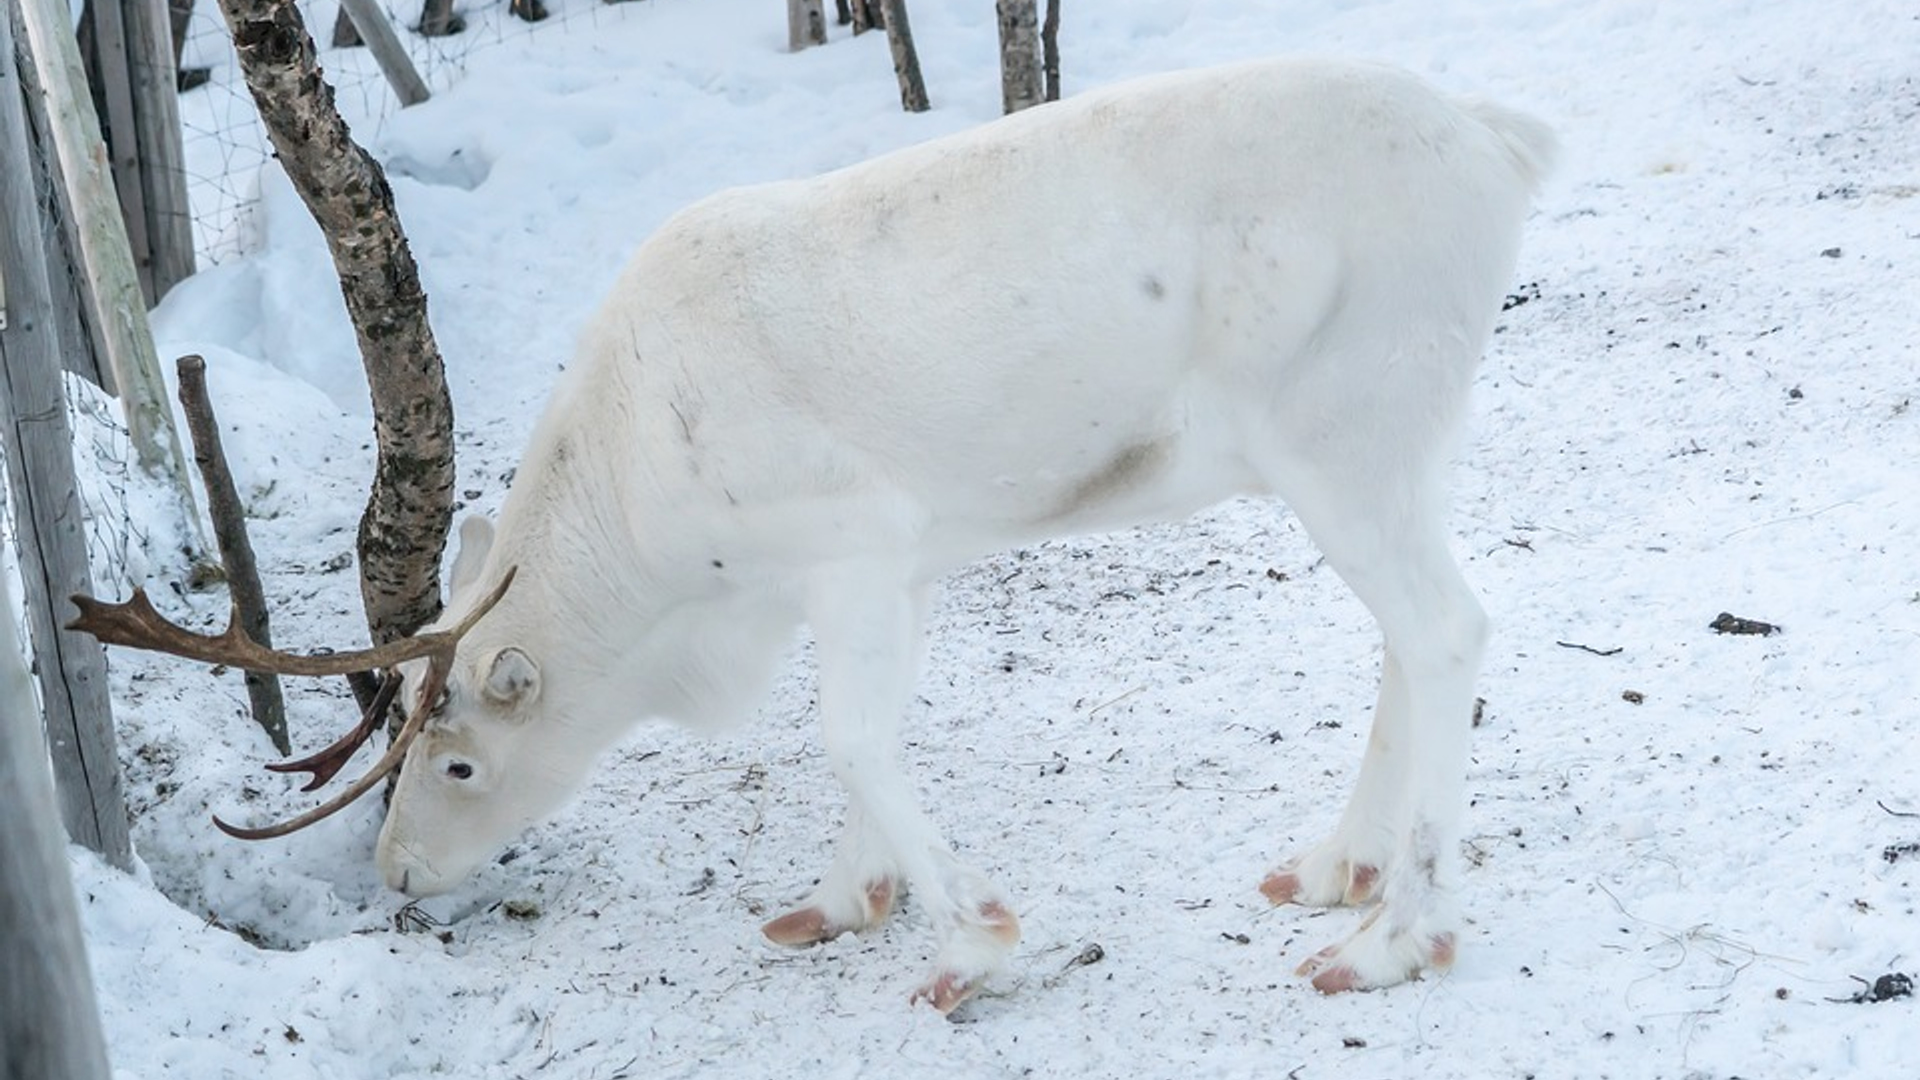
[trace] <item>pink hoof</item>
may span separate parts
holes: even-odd
[[[980,984],[980,979],[967,977],[955,972],[940,972],[932,980],[915,991],[910,1000],[912,1004],[928,1003],[944,1016],[949,1015],[959,1006],[975,994]]]
[[[864,918],[854,923],[843,923],[830,919],[822,907],[813,905],[791,911],[764,924],[762,932],[772,943],[793,947],[804,947],[831,940],[849,931],[858,932],[884,921],[892,911],[895,888],[892,879],[882,879],[866,887]]]
[[[1272,904],[1313,903],[1300,897],[1308,891],[1297,871],[1290,868],[1270,874],[1259,886],[1259,890]],[[1345,868],[1347,875],[1346,885],[1338,903],[1349,905],[1362,905],[1373,898],[1379,880],[1379,870],[1367,864]]]
[[[1290,871],[1280,871],[1269,876],[1259,885],[1259,890],[1273,905],[1283,905],[1292,903],[1302,890],[1302,884],[1298,876]]]
[[[1339,950],[1339,945],[1325,947],[1314,954],[1300,964],[1295,970],[1295,975],[1303,977],[1314,975],[1322,970],[1337,954]]]
[[[1353,990],[1360,987],[1360,981],[1353,969],[1343,966],[1335,966],[1315,974],[1311,980],[1312,987],[1324,994],[1333,994]]]
[[[775,944],[791,947],[802,947],[826,941],[838,936],[839,931],[831,927],[825,914],[819,907],[806,907],[786,913],[764,924],[762,928],[763,935]]]

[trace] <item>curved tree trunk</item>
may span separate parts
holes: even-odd
[[[380,165],[353,141],[317,65],[314,43],[291,0],[220,0],[249,85],[278,157],[327,238],[368,374],[378,448],[376,473],[358,537],[362,593],[372,640],[381,643],[411,633],[440,612],[438,569],[450,525],[453,469],[452,409],[440,355],[428,322],[426,296],[395,211],[392,193]]]

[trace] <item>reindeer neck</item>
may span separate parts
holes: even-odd
[[[798,620],[788,604],[730,576],[724,561],[701,547],[700,531],[686,528],[688,492],[671,491],[650,474],[620,471],[608,447],[584,447],[570,434],[535,442],[506,501],[483,580],[494,580],[510,566],[517,567],[515,583],[494,613],[474,629],[476,647],[489,650],[516,645],[537,659],[568,723],[604,726],[613,737],[646,718],[668,719],[695,728],[716,728],[752,712]],[[625,464],[638,464],[629,448]]]

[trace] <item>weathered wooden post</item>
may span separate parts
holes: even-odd
[[[97,324],[138,463],[145,472],[166,482],[180,501],[191,554],[196,557],[207,548],[147,318],[147,310],[126,228],[106,165],[106,155],[65,4],[58,0],[19,0],[19,17],[37,86],[32,88],[44,106],[43,136],[53,162],[63,211],[74,231],[84,303]],[[9,62],[8,71],[16,107],[20,97]],[[9,169],[9,176],[31,177],[31,171]],[[38,237],[37,217],[28,217],[35,229],[27,235]]]
[[[89,0],[83,11],[77,46],[86,66],[91,99],[102,127],[108,158],[140,282],[149,304],[156,303],[175,284],[194,271],[194,257],[190,209],[187,198],[181,128],[177,103],[178,81],[167,0]]]
[[[37,218],[20,85],[14,65],[12,19],[0,19],[0,166],[0,279],[4,279],[4,312],[0,317],[0,435],[14,504],[31,639],[38,665],[61,812],[69,835],[123,869],[131,866],[131,849],[113,731],[104,656],[96,640],[60,629],[69,594],[92,591],[62,383],[63,372]]]
[[[428,100],[430,93],[424,81],[418,73],[394,29],[376,0],[342,0],[341,10],[348,17],[375,59],[403,107],[414,105]]]
[[[236,620],[250,639],[270,648],[272,644],[270,617],[245,521],[244,508],[228,466],[206,382],[206,363],[200,355],[187,355],[177,360],[179,394],[204,486]],[[292,754],[282,691],[277,674],[250,670],[242,672],[254,718],[283,756]]]
[[[6,574],[0,572],[0,1079],[108,1080],[110,1073],[47,765],[47,755],[30,680],[19,647]],[[0,78],[0,92],[12,93],[18,84],[9,77]],[[0,17],[0,39],[5,38],[5,19]]]

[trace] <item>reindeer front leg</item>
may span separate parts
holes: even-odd
[[[914,689],[922,646],[926,591],[904,567],[893,573],[869,563],[836,567],[816,574],[809,593],[808,615],[815,634],[824,740],[829,764],[849,795],[849,819],[832,867],[806,905],[768,924],[767,932],[774,940],[802,944],[828,936],[835,925],[852,930],[882,918],[902,880],[931,919],[940,945],[934,972],[913,995],[946,1014],[974,993],[986,976],[999,967],[1019,938],[1018,921],[1003,893],[981,873],[958,859],[924,811],[897,761],[900,719]]]

